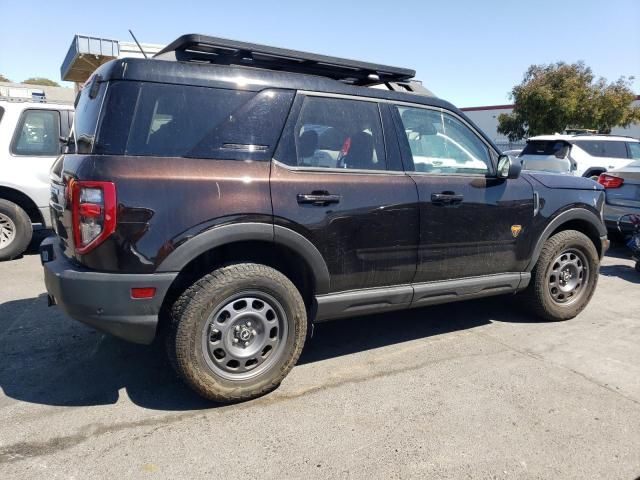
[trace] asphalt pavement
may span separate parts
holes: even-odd
[[[174,377],[159,345],[141,346],[126,343],[94,331],[66,317],[57,307],[48,308],[37,254],[0,264],[0,479],[114,478],[335,479],[420,478],[523,478],[635,479],[640,476],[640,276],[620,246],[604,259],[597,291],[589,307],[573,321],[543,324],[518,308],[518,296],[502,297],[344,320],[318,325],[298,364],[276,392],[256,400],[228,407],[204,402]]]

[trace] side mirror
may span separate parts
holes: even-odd
[[[522,169],[521,161],[516,158],[509,155],[500,155],[498,162],[498,177],[506,179],[513,179],[518,178]]]
[[[75,143],[72,139],[71,137],[67,137],[61,136],[59,137],[60,149],[60,153],[63,154],[71,154],[75,153]]]

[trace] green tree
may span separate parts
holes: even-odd
[[[11,80],[4,76],[5,75],[0,74],[0,82],[11,82]]]
[[[27,79],[22,82],[24,84],[34,85],[59,87],[60,85],[56,82],[46,78],[38,77],[34,77]]]
[[[591,69],[582,62],[571,64],[559,62],[551,65],[531,65],[525,74],[522,83],[512,89],[510,96],[514,103],[514,111],[510,114],[501,114],[498,118],[498,132],[508,137],[510,141],[516,141],[529,136],[561,132],[568,128],[582,128],[595,129],[602,133],[609,133],[614,126],[626,127],[635,122],[640,122],[640,108],[630,106],[635,97],[630,87],[633,77],[629,78],[622,77],[615,82],[609,84],[603,77],[596,81]]]

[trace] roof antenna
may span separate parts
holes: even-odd
[[[145,59],[149,59],[147,55],[142,48],[140,44],[133,33],[131,29],[128,29],[128,30],[138,47],[145,58]]]

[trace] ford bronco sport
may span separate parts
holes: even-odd
[[[411,70],[189,34],[176,40],[152,59],[118,59],[101,66],[81,93],[74,130],[75,153],[61,156],[52,169],[52,208],[57,235],[40,246],[50,303],[57,303],[73,318],[131,342],[148,343],[161,336],[177,373],[202,396],[219,401],[236,401],[255,397],[275,389],[296,363],[313,322],[520,291],[531,312],[546,320],[570,320],[588,304],[596,286],[600,259],[608,245],[602,217],[604,189],[590,179],[541,173],[520,173],[520,164],[505,155],[461,112],[447,101],[414,92]]]

